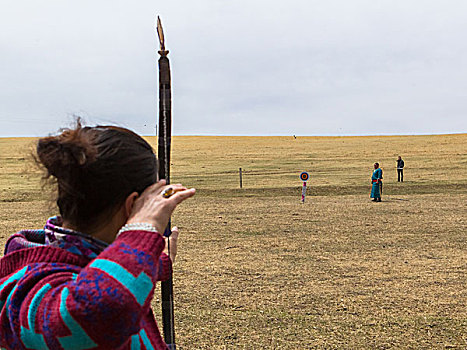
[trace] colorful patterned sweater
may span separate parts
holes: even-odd
[[[5,255],[0,261],[0,348],[8,349],[168,349],[162,339],[150,306],[156,281],[168,279],[172,268],[169,257],[163,253],[164,240],[159,234],[143,231],[130,231],[122,233],[110,246],[96,253],[81,244],[64,246],[46,243],[46,230],[21,231],[9,238],[5,250]]]

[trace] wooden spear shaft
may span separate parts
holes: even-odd
[[[157,28],[160,44],[160,49],[158,52],[161,56],[158,62],[159,66],[159,121],[158,144],[159,174],[159,179],[165,179],[168,185],[170,182],[170,161],[171,139],[171,77],[169,60],[167,56],[169,51],[165,49],[165,45],[161,22],[159,16],[157,19]],[[173,301],[173,281],[172,276],[168,280],[161,283],[162,314],[164,339],[169,349],[175,350],[174,306]],[[169,219],[169,223],[164,233],[164,236],[170,236],[171,232],[171,223]],[[170,242],[168,242],[169,256],[170,254]]]

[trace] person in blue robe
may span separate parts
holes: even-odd
[[[382,171],[379,167],[379,163],[375,163],[374,165],[374,169],[371,180],[372,186],[370,197],[374,199],[372,200],[376,202],[381,202],[381,195],[382,175]]]

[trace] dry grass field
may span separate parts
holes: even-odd
[[[173,222],[181,228],[181,239],[174,277],[177,340],[180,349],[467,349],[467,134],[434,136],[352,137],[187,137],[174,137],[172,175],[173,181],[198,188],[197,196],[184,204],[174,215]],[[34,139],[0,139],[0,243],[18,229],[41,227],[47,215],[57,213],[50,201],[51,194],[41,189],[38,172],[31,161],[30,152]],[[384,172],[384,191],[382,204],[369,201],[370,177],[374,161],[379,161]],[[306,203],[300,204],[300,182],[298,174],[308,170],[311,176]],[[397,183],[395,161],[399,153],[406,162],[405,183]],[[244,168],[243,189],[239,189],[238,167]],[[160,302],[156,296],[153,306],[159,318]]]

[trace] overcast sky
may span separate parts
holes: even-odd
[[[75,115],[81,115],[89,124],[110,123],[125,126],[144,134],[154,134],[157,120],[157,42],[154,30],[154,17],[161,15],[172,67],[173,87],[173,132],[177,135],[344,135],[456,133],[467,131],[467,1],[463,0],[329,0],[275,0],[195,1],[41,0],[0,1],[0,136],[42,136],[68,125]]]

